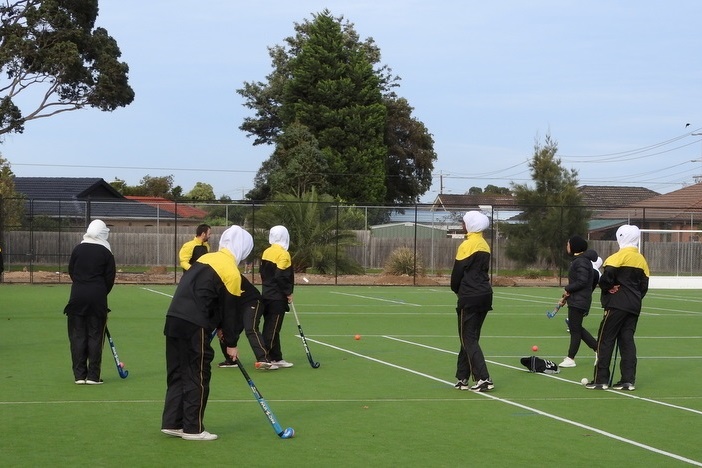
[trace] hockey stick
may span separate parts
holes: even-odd
[[[293,428],[289,427],[284,430],[282,429],[275,416],[270,409],[266,401],[256,387],[253,381],[238,358],[234,360],[243,375],[267,418],[269,422],[278,436],[283,439],[293,438],[295,433]]]
[[[557,303],[553,310],[549,311],[546,312],[547,317],[550,318],[556,317],[555,316],[563,305],[565,305],[565,300],[566,296],[565,293],[564,293],[560,300]]]
[[[307,341],[302,329],[296,310],[295,306],[293,302],[291,302],[292,309],[295,317],[299,333],[307,356],[309,362],[312,368],[320,368],[320,363],[313,360],[311,353],[309,349]]]
[[[612,370],[610,374],[609,382],[609,386],[611,387],[613,381],[614,375],[616,368],[618,351],[619,347],[618,344],[618,340],[616,340],[615,343],[614,357]]]
[[[108,340],[111,351],[118,371],[119,375],[122,379],[127,378],[128,374],[129,374],[128,370],[124,370],[124,364],[120,361],[113,341],[110,334],[109,329],[105,326],[105,334]]]

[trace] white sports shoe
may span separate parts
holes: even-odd
[[[185,440],[206,441],[215,440],[219,437],[215,434],[212,434],[206,431],[204,431],[198,434],[183,433],[181,437]]]
[[[559,367],[569,368],[576,367],[576,362],[572,359],[568,357],[566,357],[559,365]]]
[[[271,363],[279,368],[288,368],[293,367],[294,364],[286,361],[284,360],[281,360],[277,361],[271,361],[273,362]]]
[[[167,435],[177,437],[182,437],[183,435],[183,430],[181,429],[161,429],[161,432]]]

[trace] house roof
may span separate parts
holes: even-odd
[[[22,194],[29,199],[73,200],[102,199],[107,199],[112,200],[125,198],[119,192],[101,178],[78,178],[56,177],[14,177],[15,191]]]
[[[690,211],[702,211],[702,183],[696,183],[675,191],[664,194],[632,204],[631,206],[655,208],[665,208],[669,209],[673,207],[679,209]]]
[[[578,187],[578,190],[581,194],[584,205],[589,208],[600,209],[607,209],[615,207],[626,206],[641,201],[650,199],[661,194],[652,190],[642,187],[608,186],[599,186],[586,185]]]
[[[696,183],[675,191],[660,195],[633,203],[623,208],[602,213],[599,217],[606,218],[620,218],[657,221],[672,221],[678,219],[685,220],[689,220],[691,213],[696,213],[702,212],[702,183]],[[699,214],[695,215],[699,218]]]
[[[208,216],[208,212],[203,210],[186,204],[176,203],[174,201],[159,197],[135,196],[126,196],[127,199],[148,205],[158,209],[166,211],[172,214],[176,214],[182,218],[203,219]]]
[[[115,219],[154,219],[158,217],[172,219],[176,216],[170,212],[161,214],[154,207],[125,198],[109,184],[100,178],[27,177],[14,177],[15,191],[25,197],[25,210],[28,215],[35,216],[91,218],[98,218],[106,220]]]

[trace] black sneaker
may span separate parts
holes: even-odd
[[[607,390],[609,385],[605,384],[601,384],[593,382],[590,382],[585,385],[585,388],[589,389],[600,390]]]
[[[218,367],[223,368],[235,368],[239,366],[234,362],[230,360],[226,360],[224,361],[219,363],[218,366]]]
[[[494,385],[492,381],[490,379],[486,380],[484,380],[480,379],[476,384],[470,387],[470,390],[476,392],[486,392],[494,389]]]
[[[612,386],[612,389],[617,390],[635,391],[635,387],[634,384],[629,383],[625,382],[618,382]]]
[[[453,387],[459,390],[468,390],[470,387],[468,381],[468,379],[459,379]]]

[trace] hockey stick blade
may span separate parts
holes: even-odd
[[[553,318],[558,312],[561,306],[559,302],[554,309],[550,311],[547,311],[546,314],[548,318]]]
[[[293,302],[290,302],[295,317],[299,333],[304,348],[309,362],[312,368],[318,369],[321,364],[313,359],[305,336],[300,323],[296,310],[295,306]]]
[[[306,338],[302,329],[300,325],[298,325],[298,331],[304,347],[308,360],[312,368],[319,368],[321,364],[318,362],[314,361],[309,350],[309,349]]]
[[[283,430],[270,408],[246,370],[244,368],[238,357],[235,362],[248,384],[255,398],[259,404],[271,425],[278,436],[282,439],[288,439],[294,437],[295,432],[293,428],[289,427]]]
[[[546,312],[546,314],[549,319],[555,317],[558,312],[563,305],[565,305],[565,302],[566,294],[564,293],[561,298],[557,303],[553,310],[549,311]]]
[[[129,375],[129,371],[125,369],[120,365],[120,361],[117,353],[116,348],[109,332],[109,330],[106,326],[105,333],[115,362],[119,376],[124,380]]]

